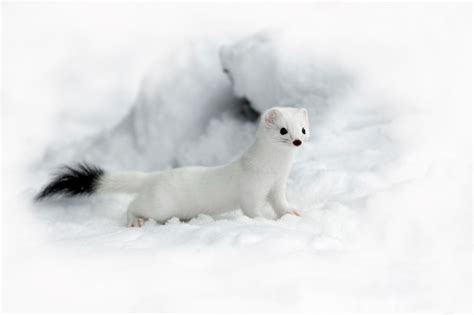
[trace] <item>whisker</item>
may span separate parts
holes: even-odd
[[[273,142],[280,143],[285,143],[289,144],[289,141],[287,140],[277,139],[273,139]]]

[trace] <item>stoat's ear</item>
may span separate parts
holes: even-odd
[[[308,116],[307,109],[305,108],[300,108],[299,111],[305,115],[307,117]]]
[[[301,108],[299,111],[301,112],[304,118],[307,125],[309,125],[309,120],[308,113],[306,109],[307,108]]]
[[[267,111],[264,116],[264,120],[266,124],[274,124],[278,118],[281,114],[280,111],[274,108]]]

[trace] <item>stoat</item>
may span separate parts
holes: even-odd
[[[136,195],[127,208],[128,225],[133,227],[142,226],[147,218],[151,218],[159,222],[164,222],[173,217],[189,219],[200,214],[207,214],[211,215],[241,208],[244,214],[252,218],[259,216],[263,206],[268,201],[279,218],[286,214],[300,215],[300,212],[289,204],[286,198],[286,183],[296,151],[309,137],[309,123],[307,110],[303,108],[275,107],[266,111],[261,117],[254,142],[240,158],[223,166],[211,167],[185,167],[150,173],[136,172],[125,172],[109,173],[98,167],[83,163],[76,166],[67,166],[61,169],[47,186],[36,197],[37,201],[55,195],[64,196],[89,195],[95,193],[107,193],[122,192]]]

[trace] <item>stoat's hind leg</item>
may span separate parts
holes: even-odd
[[[147,219],[143,217],[139,216],[136,216],[129,212],[127,212],[127,226],[130,227],[142,227],[145,223]]]

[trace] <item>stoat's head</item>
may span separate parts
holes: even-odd
[[[294,148],[299,147],[306,141],[308,141],[310,135],[308,114],[306,108],[279,107],[275,107],[266,111],[262,116],[259,128],[259,136],[264,138],[268,141],[290,147]]]

